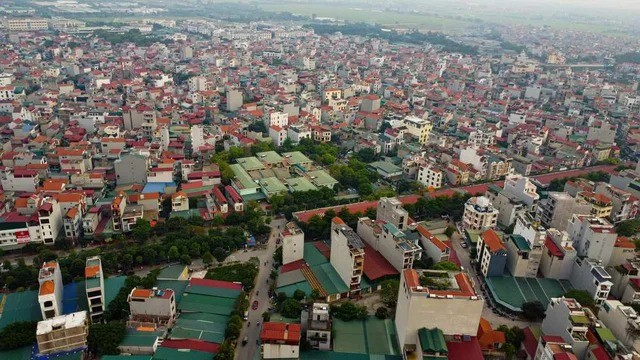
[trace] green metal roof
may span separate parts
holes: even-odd
[[[294,178],[286,179],[285,181],[289,187],[289,188],[291,192],[304,191],[317,190],[317,187],[306,178],[302,177],[296,177],[298,178]]]
[[[0,352],[0,359],[7,360],[18,360],[31,359],[32,348],[31,346],[23,347],[11,350],[3,351]]]
[[[101,357],[102,360],[151,360],[151,356],[149,355],[106,355]]]
[[[179,303],[183,295],[188,284],[188,280],[157,280],[154,286],[160,289],[171,289],[174,291],[176,303]]]
[[[193,350],[181,350],[163,347],[159,347],[154,355],[152,359],[155,360],[173,360],[177,359],[184,360],[211,360],[213,356],[211,353]]]
[[[119,346],[142,346],[149,347],[153,346],[158,339],[158,335],[154,333],[133,331],[125,335]]]
[[[185,270],[186,266],[187,265],[182,265],[176,264],[178,265],[171,265],[162,269],[157,278],[159,279],[163,279],[178,280]]]
[[[316,170],[312,171],[306,173],[306,174],[316,186],[332,187],[339,182],[325,171],[323,170]]]
[[[229,166],[234,173],[236,182],[239,182],[243,189],[252,189],[260,187],[255,183],[251,177],[243,167],[239,164],[233,164]]]
[[[287,187],[276,177],[270,177],[264,178],[259,180],[262,188],[266,195],[268,196],[279,193],[288,191]]]
[[[420,341],[420,345],[423,352],[436,353],[447,353],[448,351],[445,339],[442,330],[436,328],[430,329],[424,328],[418,329],[418,336]]]
[[[528,243],[525,238],[520,235],[514,234],[510,235],[510,236],[513,242],[520,251],[524,251],[528,252],[532,250],[531,249]]]
[[[618,340],[617,339],[613,334],[610,329],[601,327],[600,328],[596,328],[596,332],[602,341],[608,341],[615,342]]]
[[[265,167],[263,163],[256,157],[243,157],[245,158],[240,158],[236,159],[237,165],[239,165],[246,171],[250,171],[264,169]]]
[[[342,281],[337,272],[330,263],[324,263],[324,264],[312,267],[311,269],[316,277],[318,279],[322,286],[328,294],[333,294],[344,293],[349,290],[348,286]]]
[[[322,264],[328,262],[328,260],[311,242],[305,242],[304,245],[304,253],[303,257],[305,261],[309,266],[313,266]]]
[[[385,161],[376,161],[378,162],[373,162],[369,164],[369,166],[390,176],[392,176],[399,173],[402,173],[402,169],[399,167],[389,162]]]
[[[302,152],[298,151],[294,151],[292,152],[287,152],[282,154],[282,156],[288,159],[289,163],[294,164],[298,164],[311,163],[312,161],[305,155]]]
[[[273,164],[280,163],[284,161],[284,158],[274,151],[265,151],[267,152],[262,152],[256,153],[256,157],[260,162],[268,164]]]

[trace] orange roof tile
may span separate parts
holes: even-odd
[[[484,242],[491,252],[495,252],[501,250],[507,251],[504,244],[500,239],[497,234],[494,230],[489,229],[483,232],[481,236]]]
[[[90,278],[94,277],[99,274],[100,270],[100,266],[96,265],[94,266],[90,266],[85,268],[85,276],[86,278]]]
[[[148,298],[151,297],[153,293],[152,290],[146,289],[137,289],[137,288],[133,290],[132,295],[132,296],[137,297],[144,297]]]
[[[45,295],[53,294],[55,290],[55,285],[53,281],[52,280],[48,280],[48,281],[43,282],[40,287],[39,294],[40,296]]]

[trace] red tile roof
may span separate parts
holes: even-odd
[[[500,239],[497,234],[494,230],[489,229],[485,231],[481,234],[482,239],[491,252],[496,252],[500,250],[506,251],[504,244]]]
[[[447,358],[450,360],[483,360],[484,358],[482,354],[481,348],[479,343],[476,337],[471,337],[471,341],[448,341],[446,342],[448,353]]]
[[[550,253],[552,255],[556,257],[562,257],[565,255],[564,254],[557,244],[550,238],[547,238],[545,242],[545,246]]]
[[[300,269],[305,265],[305,261],[301,259],[287,264],[285,264],[281,267],[280,272],[281,273],[285,273],[296,270]]]
[[[202,286],[216,288],[227,289],[238,290],[242,290],[242,285],[231,282],[217,280],[201,279],[195,278],[191,278],[188,285],[198,286]]]
[[[534,359],[538,344],[538,340],[533,333],[529,327],[524,328],[524,336],[523,345],[525,349],[525,350],[530,357]]]
[[[385,276],[389,276],[391,275],[395,276],[399,274],[399,273],[380,253],[370,246],[366,245],[364,249],[365,254],[364,269],[364,273],[367,278],[371,280],[376,280]]]
[[[204,341],[200,340],[194,340],[190,339],[180,340],[167,339],[163,341],[161,348],[162,347],[176,349],[186,349],[199,351],[217,354],[219,346],[218,344]]]
[[[263,342],[283,342],[292,345],[296,345],[300,343],[301,328],[300,324],[294,324],[270,322],[267,322],[263,324],[260,337]]]

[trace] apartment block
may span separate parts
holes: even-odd
[[[283,265],[302,260],[304,255],[304,233],[295,222],[289,222],[284,226],[283,231],[279,234],[282,241],[283,261]]]
[[[179,191],[171,195],[171,204],[172,210],[173,212],[180,211],[185,211],[189,210],[189,200],[186,194],[187,193],[181,192],[183,191]]]
[[[421,257],[422,250],[417,244],[419,239],[409,240],[404,232],[400,231],[396,226],[390,223],[376,222],[366,217],[358,219],[357,235],[365,242],[374,249],[382,254],[385,258],[396,270],[401,271],[404,269],[411,268],[414,260]]]
[[[562,298],[552,298],[547,308],[545,318],[542,323],[541,328],[542,332],[548,336],[558,336],[571,346],[573,351],[579,359],[584,359],[589,343],[587,337],[588,327],[592,321],[590,317],[590,311],[587,313],[577,301],[573,299],[561,297]]]
[[[527,210],[529,209],[526,204],[514,195],[505,191],[494,185],[490,185],[486,191],[485,195],[496,209],[498,211],[497,224],[503,227],[507,227],[511,225],[515,222],[517,217],[524,215]]]
[[[553,335],[542,335],[539,340],[534,359],[537,360],[555,360],[560,359],[573,360],[577,360],[577,356],[573,353],[572,346],[566,343],[562,337]]]
[[[432,234],[424,227],[421,225],[417,225],[416,230],[420,236],[418,238],[426,256],[432,259],[433,263],[436,263],[444,261],[449,261],[451,253],[451,250],[449,246]]]
[[[538,216],[542,224],[548,228],[555,228],[561,230],[566,230],[568,222],[573,214],[588,215],[591,213],[591,204],[590,204],[583,200],[579,200],[572,197],[567,193],[563,192],[550,192],[547,199],[540,201],[540,204],[538,208]]]
[[[356,296],[360,294],[361,279],[364,267],[364,244],[355,231],[346,225],[342,219],[336,217],[332,219],[331,230],[331,239],[330,262],[342,280],[349,288],[349,296]]]
[[[633,260],[624,264],[606,267],[607,272],[611,275],[613,285],[611,289],[610,294],[614,297],[621,300],[624,304],[633,304],[640,303],[640,261]]]
[[[568,223],[567,230],[579,257],[585,257],[601,261],[602,266],[608,266],[610,261],[617,238],[614,226],[605,219],[595,217],[580,215],[573,215]]]
[[[494,230],[489,229],[481,233],[478,239],[476,248],[477,250],[477,258],[480,265],[480,270],[484,277],[497,276],[502,276],[507,262],[507,249],[502,241]]]
[[[578,258],[574,261],[574,265],[569,280],[574,287],[574,288],[583,290],[589,293],[593,298],[596,304],[602,304],[608,297],[613,285],[612,278],[599,261],[590,259],[584,259]]]
[[[432,271],[434,270],[420,271],[408,269],[402,272],[400,283],[395,321],[399,344],[404,357],[410,358],[419,354],[419,329],[424,328],[439,328],[445,336],[476,336],[484,303],[482,297],[475,293],[472,281],[466,273],[460,272]]]
[[[609,220],[614,223],[616,223],[635,218],[638,214],[638,210],[640,207],[640,199],[634,196],[630,193],[603,182],[596,184],[595,193],[604,195],[611,199],[612,205],[611,212],[609,216]]]
[[[170,289],[160,289],[156,288],[150,289],[134,288],[128,296],[128,300],[130,311],[130,323],[141,324],[151,323],[157,326],[169,326],[175,321],[176,313],[176,304],[174,291]]]
[[[577,251],[573,247],[572,242],[566,232],[555,229],[549,229],[547,238],[545,239],[543,252],[540,262],[539,271],[545,278],[562,279],[569,279],[577,256]]]
[[[49,28],[49,24],[48,20],[44,19],[27,18],[25,19],[10,19],[6,21],[6,26],[8,30],[13,31],[35,31],[46,30]]]
[[[605,195],[596,193],[589,191],[580,191],[576,197],[585,201],[591,204],[591,215],[595,217],[602,218],[609,218],[611,214],[613,207],[613,203],[611,199]]]
[[[38,322],[36,334],[36,338],[40,354],[50,354],[77,349],[87,345],[88,328],[89,324],[86,310],[65,315],[58,316]]]
[[[541,226],[539,222],[535,222],[528,214],[526,214],[517,218],[514,229],[513,234],[508,237],[505,242],[508,254],[507,268],[513,276],[532,277],[536,277],[538,272],[544,248],[544,244],[547,237],[547,230]]]
[[[619,301],[615,300],[606,300],[601,305],[598,313],[598,317],[606,327],[610,329],[614,336],[624,344],[632,348],[636,351],[640,353],[640,318],[635,310],[631,307],[625,305]]]
[[[100,320],[105,310],[105,304],[106,306],[105,298],[104,277],[101,264],[101,260],[99,256],[86,258],[85,267],[85,284],[87,300],[89,307],[89,312],[92,322],[96,322]]]
[[[415,116],[408,116],[403,119],[403,124],[406,128],[408,133],[415,137],[421,145],[428,143],[429,135],[433,127],[430,121],[425,119],[419,118]]]
[[[62,306],[63,292],[63,285],[61,271],[57,262],[54,261],[44,263],[40,269],[38,278],[39,286],[38,303],[39,301],[42,317],[44,319],[50,319],[62,315],[63,310]]]
[[[396,198],[381,198],[378,202],[376,216],[376,220],[381,221],[392,224],[398,229],[403,230],[407,228],[409,215],[407,211],[403,208],[402,203]]]
[[[332,327],[329,310],[329,304],[325,303],[314,303],[311,309],[307,325],[306,336],[307,340],[313,349],[322,350],[331,350],[331,329]]]
[[[463,229],[475,230],[492,229],[496,227],[499,213],[488,198],[484,196],[473,197],[468,200],[465,205],[462,222]]]

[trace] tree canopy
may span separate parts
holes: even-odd
[[[10,350],[30,345],[36,342],[36,334],[37,322],[15,322],[8,325],[0,331],[0,350]]]

